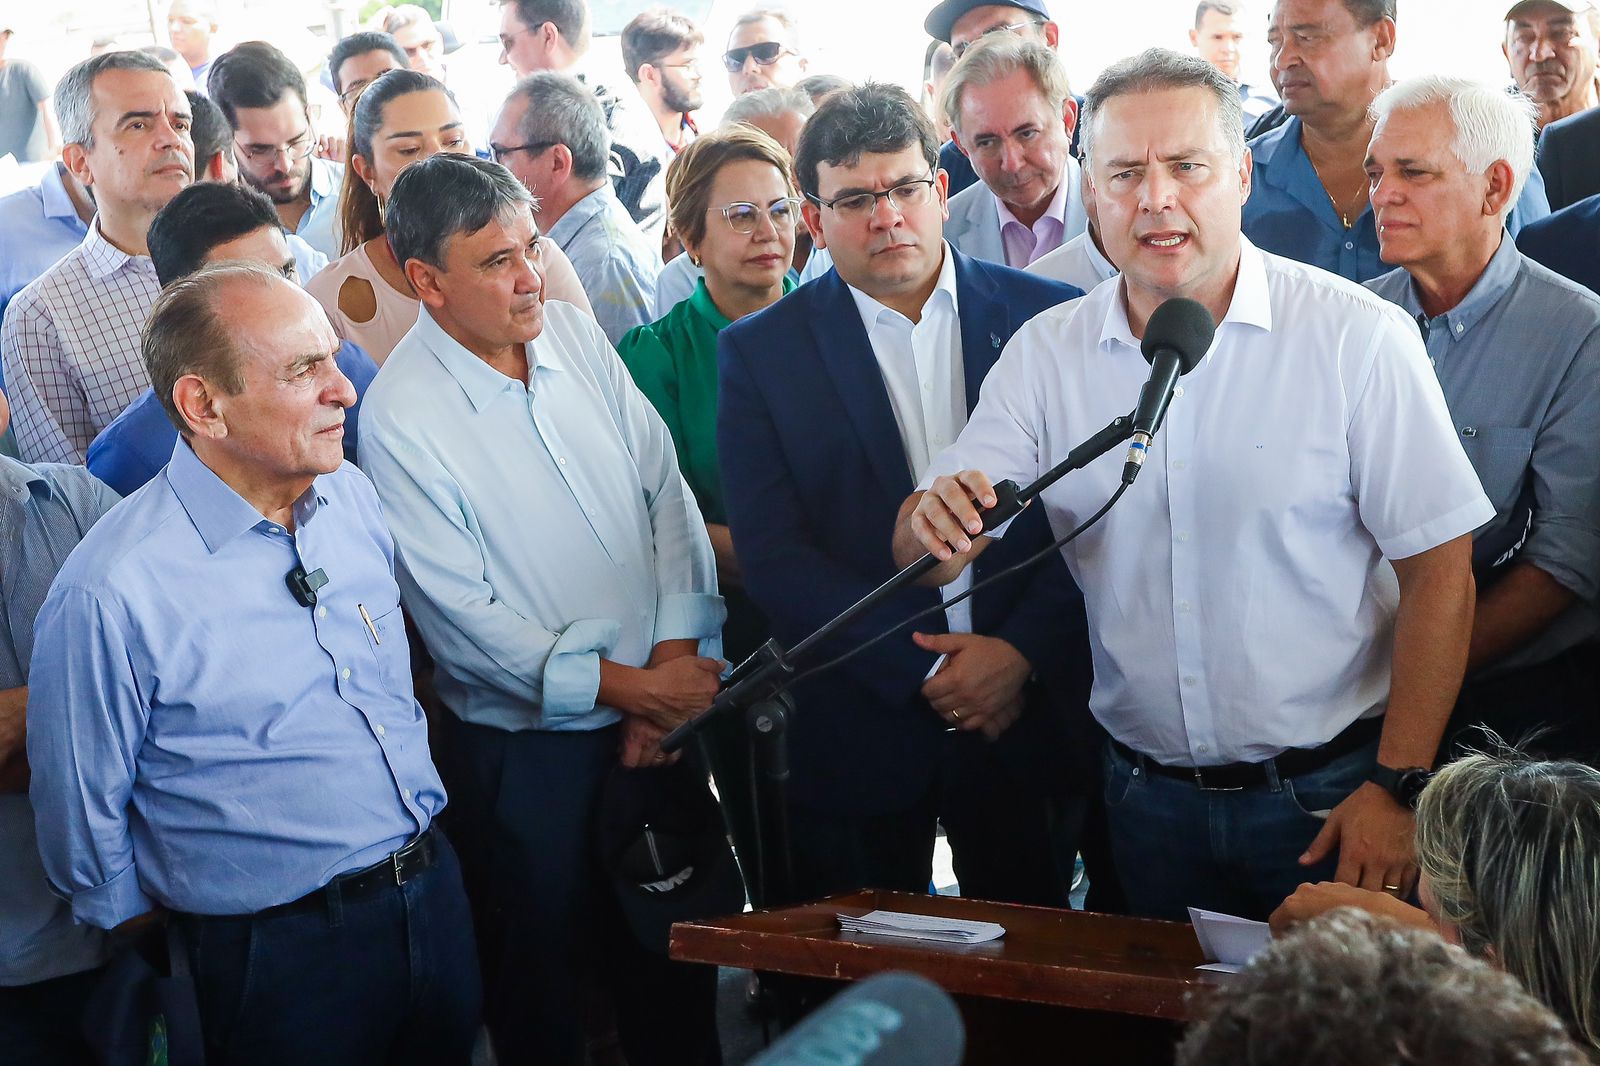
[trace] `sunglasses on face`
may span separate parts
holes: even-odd
[[[774,64],[783,54],[791,54],[781,42],[769,41],[729,50],[722,56],[725,67],[729,73],[736,73],[742,70],[747,60],[753,58],[758,65],[767,66]]]

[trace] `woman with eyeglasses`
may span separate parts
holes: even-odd
[[[401,265],[396,260],[384,233],[384,207],[395,178],[405,166],[440,153],[472,154],[455,99],[439,80],[413,70],[391,70],[380,75],[362,90],[351,111],[349,131],[350,163],[346,168],[340,201],[344,256],[332,262],[304,287],[325,308],[339,336],[361,345],[380,366],[403,335],[417,322],[419,304]],[[593,314],[569,261],[551,242],[544,242],[545,296],[572,303]]]

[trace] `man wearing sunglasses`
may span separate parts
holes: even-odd
[[[807,73],[808,61],[799,51],[798,25],[793,15],[781,8],[757,8],[739,17],[731,33],[723,60],[733,94],[738,96],[764,88],[793,88]]]
[[[962,426],[1007,338],[1035,313],[1081,294],[1078,289],[963,256],[941,238],[946,211],[945,175],[935,167],[937,135],[918,103],[898,87],[870,83],[829,96],[801,132],[796,167],[807,227],[833,257],[834,270],[723,330],[719,337],[720,387],[718,446],[727,513],[747,590],[787,647],[870,591],[895,571],[887,540],[905,489]],[[929,882],[936,821],[945,827],[964,894],[1059,907],[1066,893],[1050,844],[1052,807],[1065,816],[1069,712],[1086,721],[1088,655],[1082,601],[1064,568],[1051,563],[945,609],[928,589],[905,590],[818,650],[828,660],[923,610],[930,615],[847,663],[795,688],[800,710],[791,729],[791,824],[798,892],[805,898],[863,885],[922,892]],[[980,562],[992,574],[1050,543],[1038,515],[1025,514],[1001,548]]]
[[[289,57],[265,42],[247,42],[215,59],[208,83],[209,94],[233,128],[235,154],[241,179],[273,200],[285,228],[331,259],[344,253],[338,210],[343,165],[316,156],[317,134],[310,121],[305,80]]]

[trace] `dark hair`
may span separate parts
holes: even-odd
[[[686,15],[664,7],[654,7],[639,14],[624,27],[620,40],[624,70],[633,82],[639,83],[639,68],[647,64],[657,64],[664,58],[685,47],[698,45],[704,43],[704,35]]]
[[[408,60],[404,52],[389,33],[375,31],[362,31],[347,36],[339,40],[332,51],[328,60],[328,72],[336,96],[343,92],[339,71],[344,61],[376,51],[385,51],[395,59],[401,68],[408,67]]]
[[[1207,13],[1214,11],[1225,17],[1231,17],[1240,13],[1240,6],[1227,0],[1201,0],[1196,9],[1194,27],[1197,31],[1201,26]]]
[[[1342,1066],[1349,1063],[1405,1063],[1416,1066],[1582,1066],[1590,1061],[1562,1028],[1561,1022],[1508,974],[1442,941],[1436,933],[1403,926],[1362,911],[1343,907],[1304,924],[1257,955],[1240,975],[1210,995],[1176,1054],[1178,1066]]]
[[[387,212],[387,235],[397,261],[402,265],[414,258],[443,270],[446,244],[453,235],[476,233],[492,221],[505,218],[519,206],[532,206],[533,198],[523,184],[502,165],[471,156],[440,154],[406,167],[395,180]]]
[[[563,144],[572,152],[574,178],[587,182],[606,178],[611,142],[603,107],[593,92],[575,77],[553,71],[542,71],[530,75],[517,85],[508,99],[522,99],[527,105],[519,126],[519,138],[525,144]]]
[[[1395,20],[1397,16],[1397,0],[1343,0],[1344,5],[1360,28],[1365,28],[1384,18]]]
[[[194,157],[194,172],[197,181],[219,154],[230,160],[234,159],[233,130],[218,106],[197,90],[185,90],[191,111],[191,126],[190,130]]]
[[[546,22],[552,23],[568,45],[580,54],[587,50],[590,38],[588,11],[585,0],[501,0],[502,6],[511,6],[515,8],[519,21],[530,30],[536,30]]]
[[[437,91],[445,94],[454,105],[455,97],[441,82],[429,75],[408,69],[389,70],[362,89],[351,111],[348,129],[349,150],[352,157],[359,156],[371,164],[373,160],[373,138],[382,125],[384,112],[389,102],[401,96],[417,92]],[[354,165],[346,164],[340,197],[340,219],[343,235],[343,252],[347,253],[365,242],[385,232],[383,216],[375,194],[356,172]]]
[[[198,182],[183,189],[156,214],[149,228],[147,242],[159,282],[163,288],[201,268],[213,248],[266,227],[284,229],[273,204],[263,193],[240,183]]]
[[[814,106],[820,107],[821,103],[832,94],[852,87],[854,83],[841,76],[829,74],[814,74],[801,79],[795,83],[794,88],[810,97]]]
[[[279,103],[286,93],[293,92],[304,108],[307,103],[307,88],[301,72],[285,54],[266,42],[254,41],[240,44],[215,59],[207,79],[207,94],[220,107],[232,128],[238,129],[237,108],[269,108]]]
[[[939,139],[924,110],[901,87],[872,81],[830,94],[806,123],[800,135],[795,158],[796,175],[802,193],[812,198],[818,194],[818,167],[823,163],[833,166],[854,166],[864,153],[893,154],[910,147],[918,147],[931,170],[937,166]]]
[[[180,56],[175,50],[165,46],[152,44],[140,46],[137,50],[145,54],[153,56],[165,64],[170,64],[179,60]]]

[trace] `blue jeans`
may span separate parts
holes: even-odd
[[[1331,880],[1337,865],[1337,854],[1311,867],[1300,866],[1298,859],[1324,825],[1327,813],[1361,785],[1376,763],[1377,741],[1315,771],[1284,780],[1271,773],[1271,783],[1233,791],[1203,790],[1191,781],[1150,774],[1107,745],[1104,786],[1114,857],[1131,914],[1187,922],[1189,905],[1263,921],[1300,883]]]
[[[339,906],[263,917],[179,917],[190,957],[210,1066],[287,1066],[372,1066],[415,1063],[419,1066],[467,1066],[481,1018],[481,990],[470,915],[455,853],[437,831],[435,865],[403,884]]]

